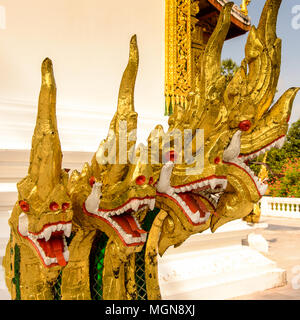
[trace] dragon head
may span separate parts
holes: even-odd
[[[247,216],[268,188],[250,169],[246,164],[247,160],[275,147],[279,148],[283,145],[293,101],[299,88],[290,88],[273,107],[271,107],[276,91],[280,69],[281,41],[276,36],[276,22],[281,0],[267,0],[257,28],[252,26],[245,49],[246,56],[232,80],[227,84],[225,77],[221,72],[221,54],[223,45],[230,26],[232,3],[225,4],[220,14],[217,25],[207,44],[200,62],[201,70],[195,91],[189,94],[185,110],[178,105],[169,120],[167,149],[161,142],[160,147],[161,159],[168,158],[173,161],[160,167],[160,178],[156,185],[157,191],[156,204],[170,215],[165,221],[165,227],[160,240],[161,246],[160,254],[164,252],[168,245],[182,242],[191,234],[202,231],[210,227],[213,232],[224,223]],[[158,126],[154,135],[155,139],[166,134]],[[197,132],[200,129],[204,130],[197,147]],[[180,229],[176,225],[175,220],[181,223]],[[190,130],[190,135],[185,133]]]
[[[94,227],[103,231],[110,237],[114,237],[121,241],[125,247],[142,247],[146,240],[146,233],[140,225],[149,209],[154,210],[155,200],[154,176],[151,165],[147,164],[145,157],[145,148],[142,144],[136,148],[135,144],[137,123],[137,114],[134,109],[134,103],[133,99],[135,82],[137,74],[139,57],[136,36],[132,36],[130,44],[129,62],[123,75],[120,87],[117,110],[110,124],[110,129],[107,138],[101,142],[99,147],[92,160],[91,166],[86,163],[80,175],[76,170],[72,174],[70,184],[73,203],[77,203],[78,210],[83,211],[84,215],[91,218],[91,223]]]
[[[272,107],[278,83],[281,61],[281,39],[277,38],[276,29],[278,12],[281,4],[281,0],[267,0],[263,9],[258,27],[252,26],[248,38],[245,49],[245,58],[242,62],[240,67],[226,88],[224,95],[224,102],[228,111],[228,122],[229,130],[235,133],[223,155],[223,163],[228,166],[228,187],[219,199],[217,214],[212,218],[211,227],[213,231],[228,221],[245,217],[252,211],[253,207],[267,191],[267,184],[263,181],[250,169],[248,161],[274,148],[279,148],[283,146],[288,128],[288,124],[294,99],[300,88],[289,88]]]
[[[45,267],[64,266],[68,263],[69,253],[66,238],[70,236],[72,227],[72,218],[73,214],[71,200],[68,195],[67,191],[68,173],[61,169],[62,159],[62,153],[57,129],[56,112],[56,89],[51,60],[47,58],[42,62],[42,80],[35,131],[32,140],[32,145],[28,175],[17,184],[18,192],[18,201],[14,208],[9,222],[12,230],[18,239],[23,243],[33,248]]]

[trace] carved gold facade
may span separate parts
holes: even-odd
[[[166,0],[166,19],[165,23],[166,37],[165,41],[166,47],[165,87],[166,105],[166,114],[171,114],[176,105],[178,105],[184,108],[187,94],[192,90],[192,64],[191,37],[192,9],[191,0]]]
[[[197,83],[200,78],[202,56],[209,38],[213,32],[217,22],[219,12],[226,1],[221,0],[166,0],[165,29],[165,102],[166,100],[165,114],[170,116],[174,112],[183,112],[187,106],[187,97],[190,92],[197,90]],[[248,17],[247,5],[251,2],[247,0],[242,3],[241,10],[236,6],[232,9],[235,14],[232,19],[241,29],[237,35],[249,30],[250,26]],[[243,19],[240,21],[235,17],[238,13]],[[210,11],[207,10],[211,6]]]
[[[116,112],[110,124],[108,135],[100,144],[90,163],[85,163],[81,171],[73,171],[70,175],[60,167],[62,157],[55,114],[56,90],[51,60],[47,59],[42,64],[42,82],[35,133],[32,142],[31,160],[28,176],[18,184],[18,198],[10,220],[11,234],[3,262],[7,286],[13,299],[120,299],[125,300],[148,299],[161,299],[158,277],[157,257],[164,254],[170,246],[178,247],[192,235],[210,228],[213,232],[225,223],[246,217],[266,191],[266,184],[249,169],[247,161],[271,146],[279,148],[283,145],[293,102],[299,88],[291,88],[272,106],[279,76],[281,57],[281,40],[276,37],[276,22],[281,0],[267,0],[258,26],[251,26],[245,51],[245,59],[229,84],[221,73],[221,53],[223,45],[232,27],[233,3],[227,3],[221,8],[215,28],[201,48],[201,34],[197,32],[198,8],[204,1],[167,0],[167,19],[177,16],[178,20],[168,20],[167,57],[168,66],[167,75],[169,101],[174,108],[167,132],[159,125],[150,133],[147,146],[134,144],[138,117],[134,107],[134,89],[139,59],[136,36],[131,37],[129,60],[121,81]],[[176,137],[184,137],[186,128],[192,133],[183,148],[177,149]],[[160,161],[153,163],[149,161],[156,142]],[[197,129],[203,130],[201,147],[197,146]],[[184,36],[191,27],[194,33],[188,40]],[[191,157],[186,153],[187,149],[192,150]],[[179,47],[175,43],[178,39],[182,40]],[[171,140],[169,144],[164,139],[169,136]],[[194,64],[199,67],[192,72]]]

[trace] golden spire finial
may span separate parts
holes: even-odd
[[[241,7],[241,11],[244,15],[248,16],[248,10],[247,6],[250,4],[251,0],[242,0],[242,3],[240,7]]]

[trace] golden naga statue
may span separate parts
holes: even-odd
[[[6,276],[6,283],[13,299],[150,299],[161,299],[158,277],[157,256],[162,255],[171,246],[177,247],[192,235],[210,228],[213,232],[225,223],[246,217],[266,191],[267,185],[248,168],[247,161],[274,147],[279,148],[283,145],[293,102],[299,88],[291,88],[271,107],[275,94],[280,71],[281,55],[281,40],[276,37],[276,23],[281,0],[267,0],[258,26],[251,26],[245,50],[245,58],[228,86],[221,72],[221,51],[230,27],[233,2],[223,6],[216,26],[199,61],[201,71],[194,80],[195,86],[186,98],[185,110],[177,106],[169,119],[169,128],[166,133],[159,124],[149,135],[148,146],[135,145],[134,133],[137,126],[137,114],[134,109],[134,88],[138,65],[138,50],[135,36],[131,38],[129,60],[121,82],[117,110],[111,122],[107,138],[102,141],[90,164],[85,163],[81,172],[73,171],[70,175],[60,167],[62,157],[55,116],[55,99],[56,91],[51,61],[47,58],[42,64],[42,84],[28,176],[18,183],[19,196],[10,220],[11,234],[3,264]],[[158,161],[151,161],[156,153]]]

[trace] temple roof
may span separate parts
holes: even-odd
[[[199,21],[199,24],[207,28],[208,33],[211,33],[210,30],[213,30],[217,23],[218,18],[221,10],[224,5],[230,1],[227,0],[199,0],[198,4],[199,6],[199,11],[196,16]],[[239,36],[249,31],[251,27],[251,22],[250,17],[245,15],[241,10],[239,6],[235,4],[233,7],[231,15],[231,21],[232,23],[229,31],[227,37],[229,39]]]

